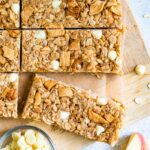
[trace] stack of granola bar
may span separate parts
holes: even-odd
[[[0,117],[17,117],[18,95],[18,72],[63,72],[70,73],[74,72],[105,73],[112,73],[119,74],[122,72],[121,67],[121,53],[123,28],[122,19],[122,8],[120,0],[33,0],[1,0],[0,3],[0,84]],[[119,129],[121,129],[122,123],[122,118],[124,107],[120,102],[112,98],[102,98],[72,85],[66,84],[41,75],[35,75],[33,81],[22,115],[23,118],[38,120],[42,121],[50,125],[54,125],[71,132],[79,134],[90,139],[106,142],[112,145],[118,138]]]

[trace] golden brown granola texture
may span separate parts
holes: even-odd
[[[106,27],[110,28],[115,27],[119,28],[122,27],[122,9],[121,5],[120,0],[33,0],[35,1],[29,0],[22,0],[23,2],[22,20],[22,26],[25,28],[39,28],[43,27],[50,28],[63,28],[61,27],[68,28],[89,28]],[[52,4],[56,2],[60,3],[60,6],[55,8]]]
[[[23,112],[22,117],[25,118],[43,121],[47,124],[51,125],[55,125],[63,129],[83,136],[90,139],[109,143],[111,144],[115,142],[118,138],[119,131],[122,125],[122,116],[124,108],[122,104],[117,101],[113,99],[109,100],[106,105],[97,104],[98,97],[88,93],[83,90],[74,87],[52,79],[40,75],[36,75],[33,81],[32,87],[31,87],[25,107]],[[67,121],[63,121],[60,116],[61,112],[69,112],[69,117]],[[97,125],[98,125],[104,128],[103,132],[97,135]]]
[[[20,31],[14,30],[1,30],[0,33],[0,72],[16,72],[20,70]]]
[[[120,73],[121,69],[120,56],[121,58],[121,37],[122,31],[115,29],[110,30],[102,30],[102,36],[100,39],[96,39],[92,34],[92,30],[50,30],[44,31],[46,35],[46,39],[38,39],[34,36],[40,31],[33,30],[29,30],[23,31],[23,40],[22,67],[22,71],[35,72],[95,72],[116,73]],[[108,57],[108,53],[111,51],[115,51],[117,55],[116,60],[110,60]],[[57,61],[59,64],[59,68],[54,70],[51,64],[53,61]]]
[[[19,4],[20,6],[20,1],[18,0],[0,0],[0,29],[14,29],[19,28],[20,24],[20,13],[18,13],[16,14],[12,9],[12,4]]]
[[[17,116],[17,109],[18,103],[17,105],[18,99],[18,79],[17,79],[14,81],[12,81],[11,76],[13,74],[0,73],[0,117],[11,117],[16,118]]]

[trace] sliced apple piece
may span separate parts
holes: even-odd
[[[142,150],[149,150],[148,147],[147,143],[144,137],[141,133],[137,133],[137,134],[139,137],[141,141],[142,145]]]
[[[126,150],[148,150],[148,149],[145,139],[142,134],[138,133],[133,133],[130,137],[128,144],[126,148]]]

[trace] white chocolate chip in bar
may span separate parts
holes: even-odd
[[[97,105],[106,105],[108,101],[108,98],[98,98],[97,101]]]
[[[55,9],[59,9],[62,2],[61,0],[53,0],[52,3],[52,7]]]
[[[14,73],[11,73],[9,76],[9,80],[10,82],[14,82],[18,80],[18,74]]]
[[[105,128],[99,125],[97,125],[96,128],[96,133],[98,136],[105,131]]]
[[[111,50],[110,52],[109,50],[108,57],[109,59],[113,61],[117,58],[117,54],[116,51]]]
[[[61,113],[60,111],[60,119],[64,121],[67,121],[70,115],[70,114],[71,113],[62,111]]]
[[[12,4],[11,8],[12,10],[15,14],[19,14],[20,8],[19,3],[16,3]]]
[[[102,36],[102,30],[98,30],[94,29],[96,30],[92,30],[92,34],[96,39],[100,39]]]
[[[36,39],[46,39],[46,32],[42,30],[38,30],[40,31],[36,31],[35,35],[34,35]]]
[[[51,68],[55,70],[58,70],[60,65],[59,61],[55,60],[54,59],[51,63]]]

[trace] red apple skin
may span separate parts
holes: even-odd
[[[139,137],[141,141],[142,147],[142,149],[140,150],[149,150],[146,142],[144,136],[140,133],[136,133]]]

